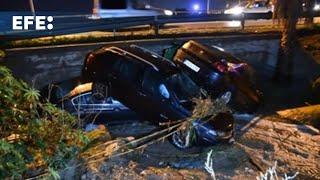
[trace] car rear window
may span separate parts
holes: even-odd
[[[102,62],[103,62],[104,66],[108,67],[112,67],[112,66],[118,58],[117,56],[111,53],[108,52],[106,53],[96,55],[96,59],[97,59]]]
[[[128,58],[129,59],[125,58],[124,59],[116,61],[113,66],[113,69],[117,72],[123,77],[128,80],[132,82],[136,82],[140,80],[142,75],[143,75],[143,65],[139,63],[132,61]]]

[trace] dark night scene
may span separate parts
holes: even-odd
[[[0,5],[0,179],[105,180],[229,180],[307,180],[320,179],[320,0],[80,0],[1,0]]]

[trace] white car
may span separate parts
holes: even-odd
[[[230,14],[237,15],[245,13],[272,13],[273,11],[273,5],[267,4],[267,2],[263,1],[257,1],[252,4],[248,3],[236,6],[232,8],[228,9],[223,12],[226,14]]]

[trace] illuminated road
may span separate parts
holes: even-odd
[[[50,31],[37,31],[33,30],[23,31],[13,31],[11,19],[13,15],[28,15],[28,14],[0,12],[0,36],[3,36],[3,39],[19,39],[35,37],[53,36],[60,35],[96,31],[104,32],[122,29],[126,27],[132,27],[125,30],[119,30],[122,32],[126,31],[131,32],[138,31],[133,28],[133,26],[144,25],[141,27],[155,23],[155,17],[139,17],[107,19],[101,19],[97,20],[89,18],[91,15],[63,14],[54,14],[54,29]],[[226,18],[228,19],[228,16],[222,15],[214,15],[212,16],[173,16],[162,19],[164,18],[159,17],[160,23],[171,22],[175,22],[192,21],[192,23],[171,23],[165,24],[163,31],[168,31],[164,34],[176,34],[180,32],[190,32],[191,29],[195,31],[191,33],[198,33],[203,32],[205,33],[215,31],[227,31],[233,28],[240,28],[241,23],[238,21],[222,21],[200,22],[196,21],[205,21],[211,19],[215,19],[219,17]],[[248,29],[260,31],[262,29],[268,29],[273,27],[273,20],[258,19],[260,20],[245,20],[245,28]],[[320,22],[320,18],[315,18],[316,23]],[[142,33],[146,33],[146,29],[143,29]],[[38,14],[42,16],[47,14]],[[303,23],[302,19],[299,24]],[[257,17],[265,17],[260,15]]]
[[[189,28],[193,28],[206,27],[208,26],[218,28],[236,27],[240,27],[241,25],[240,21],[222,21],[218,22],[200,22],[182,23],[176,23],[166,24],[166,27],[179,28],[183,28],[187,26]],[[268,26],[270,26],[274,25],[273,20],[267,20],[261,19],[259,20],[246,20],[245,23],[245,27]],[[320,18],[318,17],[314,19],[314,23],[320,23]],[[303,24],[304,22],[302,18],[299,22],[299,24]],[[277,20],[275,20],[275,24],[277,24]]]

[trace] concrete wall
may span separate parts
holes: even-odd
[[[106,44],[107,43],[102,43],[98,44],[94,44],[77,46],[45,47],[7,50],[7,56],[1,64],[8,66],[14,73],[18,77],[26,81],[30,84],[37,88],[53,82],[57,82],[69,79],[80,75],[81,67],[87,53],[94,49]],[[274,37],[272,38],[248,38],[244,39],[242,38],[229,37],[225,38],[201,38],[196,40],[209,45],[216,45],[222,47],[227,51],[240,58],[247,61],[255,67],[257,71],[267,73],[273,70],[273,66],[275,66],[278,48],[279,40]],[[156,40],[154,41],[135,41],[135,44],[139,45],[161,54],[162,50],[170,46],[173,42],[173,40]],[[185,41],[185,39],[180,40],[176,40],[174,42]]]

